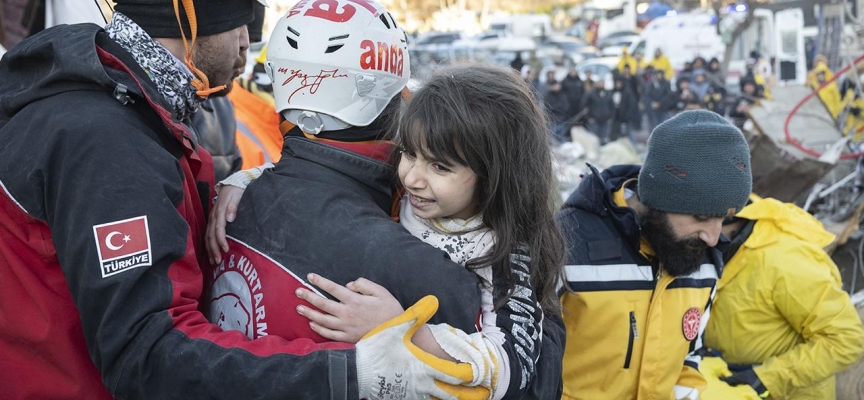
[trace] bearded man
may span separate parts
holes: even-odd
[[[701,340],[723,264],[721,248],[726,240],[721,234],[723,218],[739,212],[747,201],[752,185],[749,148],[741,132],[723,118],[709,111],[695,110],[681,113],[656,127],[648,143],[648,152],[644,166],[616,165],[601,173],[589,165],[592,171],[570,197],[558,217],[568,243],[568,260],[565,268],[568,291],[563,291],[561,298],[567,334],[563,365],[564,399],[696,399],[707,384],[699,371]]]

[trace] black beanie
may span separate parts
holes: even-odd
[[[198,36],[208,36],[222,33],[252,22],[254,18],[253,4],[257,0],[194,0]],[[115,11],[124,14],[136,23],[149,35],[153,38],[179,38],[181,35],[175,14],[173,0],[115,0]],[[181,19],[187,37],[191,36],[185,11],[181,0],[177,0]]]
[[[657,126],[649,138],[646,159],[638,178],[638,193],[640,201],[646,206],[666,212],[710,216],[730,216],[740,211],[748,200],[752,187],[749,146],[740,130],[712,111],[692,110],[683,112]]]
[[[262,41],[263,31],[263,27],[265,16],[265,6],[256,1],[253,2],[254,10],[254,20],[247,25],[249,35],[250,43],[257,43]]]

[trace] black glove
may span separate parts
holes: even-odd
[[[768,391],[759,378],[752,369],[747,369],[742,371],[734,373],[733,375],[719,378],[721,381],[725,382],[731,386],[748,385],[753,388],[760,397],[765,398],[768,396]]]

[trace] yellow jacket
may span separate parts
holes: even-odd
[[[837,268],[823,248],[835,237],[823,229],[820,222],[798,207],[771,199],[757,199],[743,209],[737,216],[756,222],[752,232],[726,266],[718,286],[715,303],[705,336],[706,345],[720,351],[726,361],[735,364],[760,364],[753,369],[774,399],[835,399],[835,384],[834,375],[855,362],[864,354],[864,328],[849,297],[841,288],[841,279]]]
[[[674,70],[669,60],[665,55],[661,55],[660,57],[652,59],[647,66],[653,67],[653,69],[658,70],[662,70],[666,79],[671,81],[674,75]]]
[[[617,66],[617,70],[623,74],[624,66],[629,66],[631,74],[636,75],[638,70],[638,64],[637,60],[633,56],[629,54],[626,47],[622,47],[622,53],[619,59]]]
[[[840,91],[835,81],[819,91],[818,96],[826,107],[833,118],[837,118],[843,107]],[[818,63],[808,74],[808,83],[814,90],[821,86],[816,76],[820,72],[824,72],[826,81],[831,79],[833,77],[833,73],[825,63]]]
[[[864,130],[864,97],[856,97],[853,90],[849,89],[847,92],[843,102],[843,107],[849,106],[850,108],[849,112],[847,115],[843,135],[854,135],[853,140],[857,142],[861,140],[862,132],[858,132]],[[858,116],[854,115],[851,108],[858,108],[860,111]]]

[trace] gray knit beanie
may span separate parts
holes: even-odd
[[[638,177],[638,193],[640,201],[646,206],[666,212],[711,216],[731,216],[741,210],[749,197],[752,187],[749,147],[742,133],[725,119],[711,111],[693,110],[683,112],[657,126],[649,139],[647,157]]]

